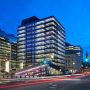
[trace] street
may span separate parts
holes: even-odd
[[[79,78],[74,79],[76,78],[63,80],[62,81],[52,82],[54,81],[50,82],[47,82],[43,83],[42,81],[42,83],[38,83],[30,85],[31,84],[27,85],[22,86],[24,85],[17,87],[5,88],[1,89],[0,87],[0,90],[90,90],[90,76],[87,76]]]

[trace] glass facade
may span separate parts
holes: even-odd
[[[82,64],[83,58],[83,49],[79,46],[75,46],[68,43],[66,43],[66,56],[65,54],[66,58],[66,68],[72,73],[80,72]]]
[[[0,72],[2,72],[2,74],[5,70],[5,63],[6,61],[10,61],[10,58],[11,54],[10,49],[11,47],[9,42],[7,42],[9,41],[4,38],[0,37]]]
[[[17,57],[18,55],[18,60],[24,61],[28,64],[37,63],[39,63],[45,60],[51,61],[54,64],[58,66],[63,67],[65,66],[65,32],[63,27],[57,20],[54,16],[52,16],[42,19],[36,19],[38,20],[32,19],[33,18],[32,17],[23,21],[22,22],[21,26],[18,27],[18,52]],[[27,22],[28,20],[28,24]],[[25,23],[26,21],[26,25]],[[32,23],[31,21],[32,20]]]
[[[13,70],[12,66],[13,68],[12,62],[15,62],[17,60],[17,44],[16,43],[12,43],[6,38],[0,37],[0,71],[1,73],[5,73],[6,71],[6,62],[8,61],[10,63],[8,67],[10,71],[12,68]],[[14,66],[15,68],[17,67],[15,66]],[[15,63],[15,64],[16,64],[17,63]]]

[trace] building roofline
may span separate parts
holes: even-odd
[[[35,16],[31,16],[34,17],[35,17],[39,20],[35,21],[37,22],[45,19],[51,18],[51,17],[55,19],[61,26],[64,30],[65,28],[64,27],[54,15],[49,16],[44,18],[41,18],[41,19]],[[18,26],[18,28],[22,26],[26,26],[21,24],[22,25]],[[27,18],[25,19],[31,19],[29,18],[31,17]],[[32,24],[35,23],[35,22],[32,22]],[[22,21],[25,20],[24,18]]]

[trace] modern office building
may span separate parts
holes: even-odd
[[[11,43],[11,53],[12,51],[11,56],[11,60],[15,60],[16,62],[17,58],[17,43]]]
[[[15,38],[10,35],[6,33],[2,30],[0,28],[0,72],[4,73],[5,72],[10,72],[11,69],[12,71],[12,61],[16,61],[17,59],[16,52],[17,54],[16,50],[17,52],[16,45],[13,41],[10,41]],[[9,40],[9,38],[10,38],[10,39]]]
[[[53,62],[51,63],[61,68],[64,68],[65,64],[65,33],[64,28],[54,16],[51,16],[46,18],[40,19],[34,16],[23,20],[22,21],[21,25],[18,28],[18,55],[17,53],[18,57],[18,61],[19,60],[26,63],[24,64],[26,65],[31,65],[36,63],[40,63],[39,64],[46,61]]]
[[[12,42],[11,44],[10,42],[11,48],[11,66],[12,70],[16,70],[15,71],[20,67],[19,63],[20,64],[18,60],[17,59],[17,43],[16,42]]]
[[[71,73],[75,73],[80,71],[82,66],[83,58],[83,51],[81,47],[79,46],[75,46],[68,43],[66,43],[66,67]]]
[[[0,37],[0,71],[2,72],[7,71],[5,72],[9,72],[9,67],[7,67],[9,64],[9,62],[11,58],[10,55],[11,57],[11,51],[10,53],[11,47],[9,41],[4,38]]]

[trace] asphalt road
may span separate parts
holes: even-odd
[[[73,79],[67,80],[56,82],[53,83],[53,82],[41,84],[31,85],[27,85],[19,87],[8,88],[4,89],[0,89],[1,90],[90,90],[90,76],[88,76],[81,78],[77,79]]]

